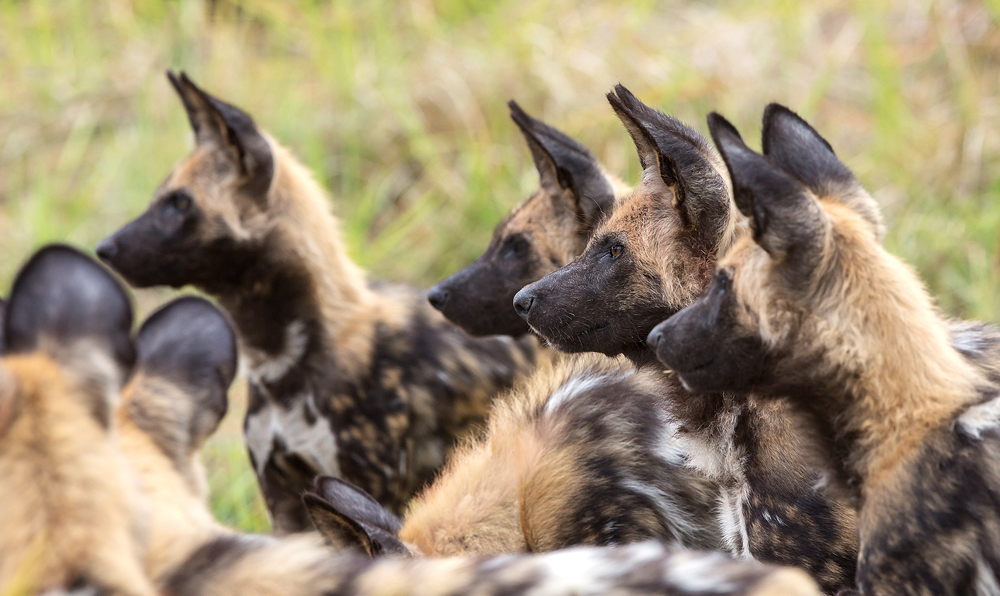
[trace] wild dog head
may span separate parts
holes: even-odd
[[[130,335],[132,311],[128,296],[110,274],[86,256],[69,247],[54,245],[38,251],[16,276],[6,309],[4,325],[5,344],[0,365],[0,508],[0,586],[20,594],[77,589],[120,594],[154,594],[142,570],[143,536],[141,501],[114,438],[113,411],[123,382],[128,378],[136,358]]]
[[[303,502],[315,527],[324,537],[329,545],[336,548],[353,548],[374,557],[386,554],[408,554],[409,550],[397,537],[402,524],[397,517],[360,488],[340,479],[328,476],[318,476],[314,482],[314,490],[303,495]]]
[[[97,254],[136,287],[167,285],[178,287],[189,284],[208,289],[236,283],[266,232],[263,215],[274,172],[274,160],[269,142],[246,113],[210,95],[198,87],[183,73],[178,77],[168,71],[168,77],[182,100],[195,135],[196,146],[189,156],[178,164],[156,191],[147,211],[98,245]]]
[[[540,187],[498,225],[488,248],[476,261],[438,284],[428,294],[429,301],[449,319],[473,335],[504,334],[518,337],[530,330],[511,306],[514,295],[526,285],[567,264],[582,251],[594,227],[612,208],[615,198],[615,189],[599,162],[585,147],[563,133],[528,115],[512,100],[509,104],[512,118],[525,137],[540,177]]]
[[[722,161],[706,139],[685,125],[643,104],[620,84],[607,98],[635,142],[643,169],[642,180],[631,196],[619,199],[612,214],[597,227],[583,253],[567,266],[520,290],[514,300],[515,309],[535,331],[560,350],[573,352],[596,351],[611,355],[623,353],[636,358],[645,356],[644,339],[652,327],[692,301],[708,283],[717,253],[729,244],[735,226],[728,181]]]
[[[174,300],[151,315],[141,326],[137,336],[138,362],[136,374],[124,392],[125,412],[131,422],[148,435],[199,496],[207,493],[197,454],[204,442],[215,430],[228,410],[227,393],[237,371],[237,351],[235,334],[227,319],[218,308],[202,298],[188,296]]]
[[[824,342],[838,344],[842,350],[862,349],[851,336],[837,337],[831,325],[823,322],[844,309],[869,308],[875,313],[885,296],[869,296],[869,305],[845,304],[857,290],[862,268],[856,266],[860,254],[883,255],[879,243],[883,228],[874,202],[824,139],[810,125],[788,109],[773,103],[765,110],[763,137],[766,156],[748,149],[733,125],[717,114],[709,115],[710,131],[732,175],[736,204],[749,218],[753,236],[740,239],[720,261],[711,285],[700,299],[650,332],[649,342],[662,362],[677,371],[684,383],[693,389],[742,391],[771,385],[777,378],[793,385],[803,374],[823,375],[829,355],[820,347]]]

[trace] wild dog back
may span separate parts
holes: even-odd
[[[751,387],[765,395],[786,395],[796,407],[819,420],[819,439],[833,455],[839,479],[859,503],[858,530],[860,541],[857,584],[863,594],[996,593],[1000,558],[1000,467],[1000,402],[988,369],[977,368],[978,348],[957,350],[952,342],[964,337],[940,317],[915,274],[881,246],[879,221],[871,216],[871,199],[830,147],[809,125],[788,109],[772,103],[764,118],[767,159],[747,148],[732,125],[716,114],[710,120],[714,137],[732,173],[739,207],[752,218],[753,235],[737,243],[719,264],[714,282],[702,298],[657,328],[657,355],[692,387],[744,391]]]
[[[576,545],[616,545],[654,538],[684,547],[717,550],[724,545],[714,512],[720,495],[719,486],[685,464],[688,455],[674,433],[678,430],[663,397],[662,376],[637,370],[624,360],[589,355],[561,357],[539,368],[531,378],[497,401],[484,438],[459,449],[436,481],[412,503],[403,521],[396,520],[349,486],[333,481],[318,483],[310,504],[319,528],[337,544],[356,544],[371,554],[406,551],[424,555],[487,555],[520,552],[544,552]]]
[[[249,450],[277,531],[286,532],[311,528],[299,498],[319,473],[346,478],[395,511],[435,474],[455,442],[482,422],[494,394],[510,385],[534,361],[535,341],[468,337],[428,305],[421,292],[388,284],[369,284],[348,257],[326,197],[305,169],[284,149],[258,129],[249,115],[205,93],[183,75],[171,78],[185,106],[195,133],[196,147],[160,185],[147,212],[98,245],[97,254],[136,286],[191,284],[215,296],[233,320],[249,367],[250,405],[244,428]]]
[[[567,264],[582,251],[595,225],[611,210],[616,197],[629,192],[622,183],[608,174],[598,160],[583,146],[565,134],[528,115],[512,100],[509,104],[512,119],[524,135],[540,177],[540,187],[497,225],[488,248],[476,261],[436,285],[428,294],[429,302],[451,321],[473,335],[505,334],[517,337],[529,332],[529,328],[513,309],[512,302],[515,294],[524,286]]]
[[[49,246],[37,252],[16,277],[5,312],[3,356],[0,360],[0,508],[0,591],[7,593],[36,593],[74,589],[132,595],[153,595],[154,589],[144,574],[141,563],[144,552],[143,504],[113,436],[114,412],[120,387],[131,371],[136,356],[129,336],[133,313],[127,297],[110,274],[82,254],[65,246]]]

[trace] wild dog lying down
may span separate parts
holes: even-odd
[[[511,117],[524,135],[540,177],[540,187],[497,225],[488,248],[476,261],[434,286],[428,294],[429,301],[451,321],[471,334],[480,336],[502,334],[518,337],[528,333],[529,327],[512,308],[513,297],[521,288],[568,263],[582,251],[594,226],[612,209],[615,197],[627,194],[630,190],[616,178],[608,174],[600,163],[585,147],[558,130],[528,115],[515,102],[510,101]]]
[[[691,393],[661,367],[643,343],[652,327],[695,299],[710,280],[715,261],[738,237],[739,212],[732,206],[730,181],[721,158],[706,139],[681,123],[646,106],[620,85],[608,98],[634,140],[644,169],[643,177],[632,196],[620,198],[610,216],[600,223],[584,252],[569,265],[519,291],[514,303],[531,327],[557,348],[574,352],[593,351],[626,355],[645,371],[660,376],[671,417],[663,424],[677,437],[675,450],[681,461],[722,485],[718,522],[733,555],[807,568],[828,594],[853,584],[857,548],[853,505],[838,487],[824,482],[828,471],[823,453],[812,446],[812,422],[780,401],[765,401],[719,393]]]
[[[299,498],[319,473],[350,479],[396,512],[439,468],[456,440],[482,421],[493,396],[531,366],[535,342],[514,343],[510,338],[470,338],[435,312],[420,293],[402,287],[369,284],[348,257],[323,192],[291,154],[258,129],[248,114],[205,93],[183,75],[171,78],[187,110],[196,138],[196,149],[161,183],[147,212],[99,244],[97,254],[136,287],[193,285],[216,297],[232,317],[249,361],[250,403],[245,425],[246,439],[276,530],[286,532],[310,527]]]
[[[734,128],[719,115],[710,116],[711,131],[732,175],[737,203],[750,218],[753,235],[740,240],[720,261],[714,279],[703,297],[658,327],[651,336],[659,357],[679,374],[686,385],[703,390],[756,391],[767,396],[788,396],[793,406],[819,420],[819,438],[832,454],[841,478],[859,503],[858,525],[860,542],[857,584],[863,594],[996,594],[1000,561],[1000,410],[997,388],[952,345],[947,322],[941,319],[920,281],[909,268],[882,248],[867,193],[827,144],[809,125],[785,108],[772,103],[764,115],[765,157],[747,148]]]
[[[669,543],[693,548],[719,550],[723,544],[714,509],[721,493],[718,485],[686,466],[671,424],[663,375],[636,369],[624,360],[590,355],[572,357],[562,356],[536,370],[532,378],[497,400],[489,419],[486,436],[458,450],[435,482],[412,503],[402,522],[356,489],[332,480],[317,484],[317,497],[306,499],[311,511],[324,514],[320,529],[340,546],[357,545],[373,555],[389,552],[410,552],[423,555],[482,555],[522,552],[543,552],[576,545],[615,545],[656,538]]]
[[[208,513],[196,482],[191,483],[191,455],[218,420],[234,365],[233,335],[222,315],[204,301],[185,298],[160,310],[139,330],[139,367],[117,412],[113,402],[117,389],[130,372],[136,353],[129,336],[131,309],[126,294],[113,278],[82,254],[66,247],[48,247],[37,254],[19,274],[12,291],[6,326],[7,351],[0,360],[0,468],[5,474],[0,493],[0,592],[7,594],[63,593],[140,594],[360,595],[403,594],[816,594],[815,586],[800,572],[724,560],[715,555],[671,553],[653,542],[620,549],[580,549],[541,556],[439,560],[385,559],[377,563],[364,556],[337,552],[320,544],[316,534],[280,538],[242,535],[218,526]],[[134,532],[139,519],[147,520],[142,532]],[[146,560],[148,577],[139,561]]]

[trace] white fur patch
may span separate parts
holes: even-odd
[[[975,583],[976,594],[980,596],[1000,596],[1000,585],[995,574],[988,563],[985,561],[980,552],[976,562],[976,579]]]
[[[289,450],[295,453],[321,473],[339,477],[340,473],[337,457],[338,450],[335,436],[326,419],[319,414],[315,407],[313,394],[304,394],[295,398],[291,407],[287,409],[279,404],[269,401],[260,409],[247,417],[245,425],[245,436],[248,447],[253,455],[258,468],[257,473],[262,476],[264,467],[270,457],[274,438],[280,437]],[[308,408],[315,422],[309,424],[306,414]]]
[[[749,541],[744,513],[744,508],[748,495],[748,487],[742,482],[737,487],[724,489],[721,495],[719,517],[724,539],[732,554],[747,560],[753,560],[753,556],[750,551]]]
[[[291,322],[285,329],[283,351],[275,355],[268,354],[260,350],[252,348],[244,348],[249,361],[248,372],[248,378],[253,382],[271,382],[281,379],[293,367],[300,362],[306,351],[309,338],[303,322],[297,320]]]
[[[602,381],[608,378],[610,375],[596,375],[592,376],[583,375],[570,378],[552,393],[548,399],[545,406],[545,413],[549,414],[556,410],[560,405],[589,390],[594,388]]]
[[[687,541],[692,537],[698,535],[703,529],[693,522],[673,498],[667,493],[657,487],[631,479],[626,479],[621,482],[622,487],[633,491],[650,499],[665,518],[670,520],[672,524],[682,535],[673,537],[679,541]]]
[[[986,402],[973,406],[968,409],[958,418],[957,423],[965,433],[974,438],[979,439],[983,433],[989,430],[998,428],[1000,425],[1000,395]]]
[[[685,593],[726,593],[735,591],[737,587],[725,574],[719,572],[719,567],[726,563],[726,558],[720,554],[694,553],[679,552],[670,557],[668,565],[667,578]]]

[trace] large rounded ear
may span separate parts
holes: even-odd
[[[242,190],[252,197],[259,198],[265,197],[270,186],[274,169],[272,152],[266,140],[248,114],[237,108],[212,96],[194,84],[184,72],[177,76],[168,70],[167,76],[182,100],[198,144],[221,152],[240,174]]]
[[[181,389],[179,393],[187,403],[175,405],[182,418],[178,422],[185,426],[188,435],[187,446],[196,450],[215,430],[226,413],[228,406],[227,394],[237,371],[237,342],[235,334],[226,316],[216,307],[205,299],[189,296],[174,300],[152,314],[141,326],[137,339],[139,370],[146,374],[160,377],[176,385]]]
[[[877,238],[882,238],[885,230],[880,211],[876,202],[864,189],[848,167],[839,160],[830,144],[807,122],[789,108],[773,102],[765,110],[763,118],[762,145],[764,155],[799,179],[818,197],[826,197],[839,200],[870,222]]]
[[[722,165],[715,150],[703,136],[679,121],[645,105],[620,83],[606,97],[634,141],[644,171],[643,180],[655,175],[673,192],[673,205],[678,211],[686,227],[695,232],[710,246],[716,247],[729,227],[732,216],[729,189],[720,171]]]
[[[584,146],[560,131],[528,115],[514,100],[508,102],[511,118],[520,129],[530,149],[543,186],[555,195],[560,196],[567,191],[571,193],[578,212],[588,227],[593,227],[606,213],[610,213],[615,199],[614,190],[597,160]]]
[[[15,278],[7,304],[3,324],[4,351],[7,355],[43,351],[62,363],[72,354],[79,356],[81,352],[89,352],[92,357],[104,356],[118,368],[120,382],[130,374],[135,361],[135,350],[130,335],[133,317],[129,296],[114,277],[94,260],[73,248],[63,245],[50,245],[38,251],[22,268]],[[88,345],[85,351],[73,349],[83,341]]]
[[[385,554],[407,554],[408,550],[397,537],[401,524],[398,518],[382,506],[363,490],[345,481],[327,476],[320,476],[315,479],[314,492],[303,495],[303,502],[315,526],[332,546],[344,548],[359,548],[373,557]]]
[[[707,117],[711,134],[729,170],[733,185],[735,202],[743,213],[751,218],[755,240],[776,260],[785,261],[800,273],[810,273],[822,254],[826,224],[825,216],[811,192],[796,178],[764,156],[748,148],[734,126],[719,114],[713,112]]]

